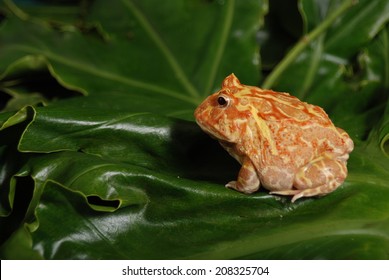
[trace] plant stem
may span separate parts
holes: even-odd
[[[214,81],[223,56],[226,46],[229,34],[232,24],[234,13],[235,0],[231,0],[226,3],[226,10],[224,14],[224,18],[221,24],[222,28],[218,38],[215,38],[215,41],[217,41],[218,48],[213,58],[208,79],[206,83],[205,89],[204,93],[209,94],[211,92]]]
[[[22,20],[27,20],[29,19],[29,15],[22,10],[10,0],[4,0],[4,2],[7,6],[16,16]]]
[[[384,53],[383,57],[385,62],[384,87],[385,89],[389,89],[389,56],[387,51],[384,51]],[[383,48],[384,50],[388,50],[389,48],[389,43],[388,28],[387,28],[382,31],[383,35],[382,34],[383,39],[382,39],[384,47]]]
[[[310,43],[329,28],[333,24],[336,19],[352,6],[359,2],[355,0],[345,0],[339,8],[332,13],[319,25],[313,30],[309,33],[304,36],[289,52],[284,58],[267,77],[263,83],[262,88],[268,89],[272,87],[286,69],[296,58]]]

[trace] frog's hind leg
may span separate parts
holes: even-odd
[[[302,167],[296,175],[293,184],[294,189],[287,190],[283,190],[272,192],[272,194],[287,195],[293,195],[292,202],[293,202],[302,197],[308,197],[327,194],[333,191],[342,184],[347,175],[347,171],[346,162],[342,159],[333,159],[329,156],[323,155],[312,161],[305,166]]]

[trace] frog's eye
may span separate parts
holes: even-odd
[[[219,106],[223,108],[228,106],[230,102],[230,99],[227,97],[222,95],[217,98],[217,102],[219,105]]]

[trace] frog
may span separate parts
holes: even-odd
[[[238,78],[232,73],[224,79],[220,89],[204,99],[194,112],[194,118],[201,129],[219,142],[228,153],[239,162],[241,166],[236,180],[228,182],[225,186],[245,194],[251,194],[258,191],[261,187],[269,191],[270,195],[285,196],[292,196],[291,203],[303,197],[319,197],[331,193],[344,183],[348,173],[347,162],[354,147],[354,143],[348,134],[342,129],[335,126],[325,111],[320,107],[303,101],[285,92],[279,92],[254,86],[241,84]]]

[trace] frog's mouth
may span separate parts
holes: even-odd
[[[216,138],[218,137],[213,135],[216,133],[201,121],[200,120],[196,120],[196,122],[201,129],[206,133],[209,134],[212,138]]]
[[[196,121],[200,128],[212,138],[216,140],[221,141],[227,143],[234,143],[233,139],[231,139],[230,134],[222,129],[217,129],[220,127],[219,126],[215,124],[211,126],[206,125],[205,123],[201,122],[201,120],[196,120]]]
[[[230,126],[227,117],[224,110],[220,110],[215,108],[211,106],[206,102],[204,102],[197,108],[194,113],[195,119],[200,128],[206,133],[216,140],[228,142],[233,142],[232,135],[233,135],[232,130],[233,130]]]

